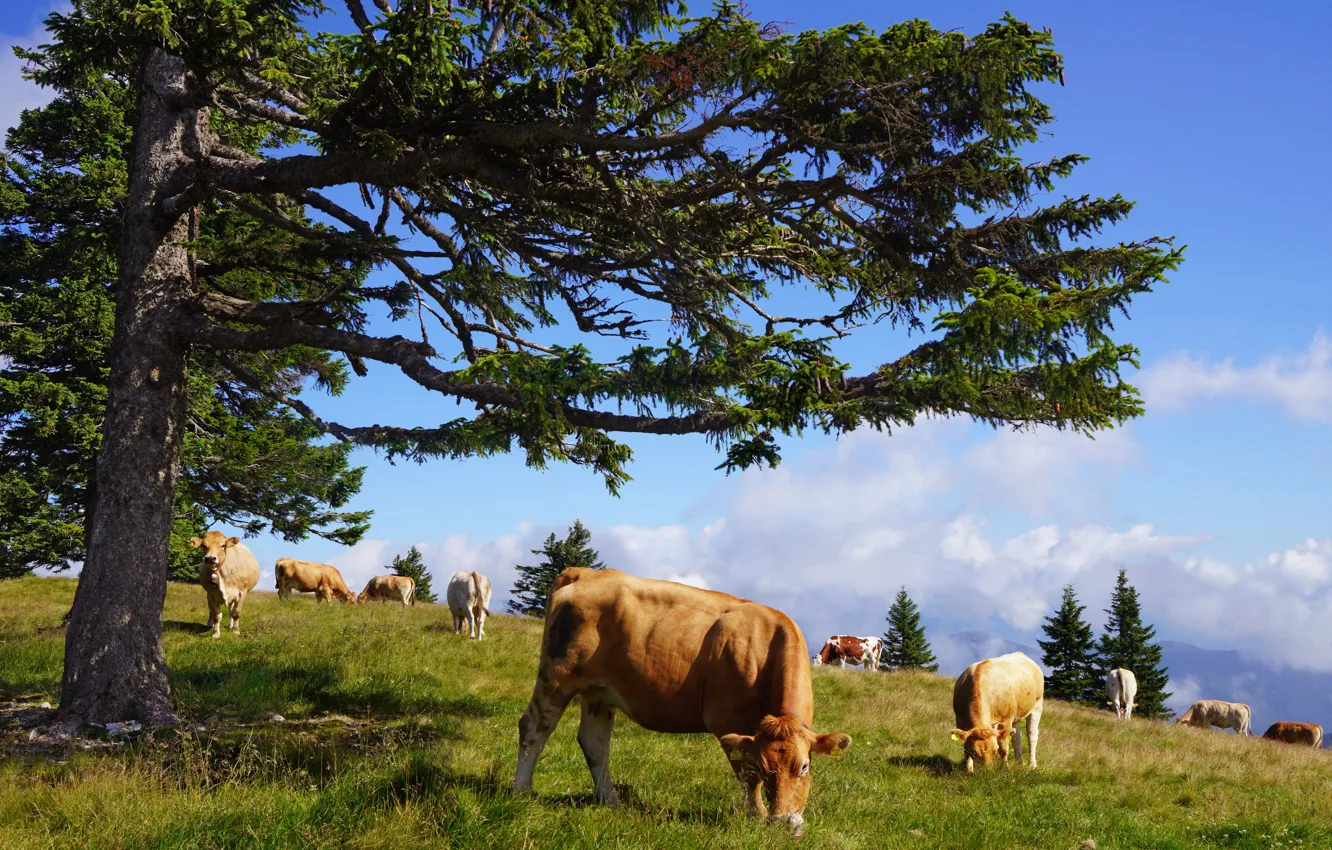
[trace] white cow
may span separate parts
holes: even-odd
[[[1202,728],[1216,727],[1234,729],[1238,735],[1252,735],[1251,722],[1252,711],[1247,704],[1215,700],[1201,700],[1196,702],[1175,723]]]
[[[457,572],[452,575],[447,588],[446,596],[452,615],[455,634],[461,630],[462,624],[466,622],[469,636],[479,640],[484,637],[484,623],[491,597],[491,583],[486,577],[476,572]]]
[[[1107,704],[1114,708],[1118,719],[1131,720],[1132,711],[1135,706],[1137,688],[1136,675],[1131,671],[1124,668],[1118,668],[1109,672],[1106,679],[1106,684],[1108,700]]]

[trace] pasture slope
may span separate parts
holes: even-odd
[[[539,640],[538,622],[497,615],[481,645],[453,637],[444,606],[319,607],[306,598],[281,606],[271,592],[249,597],[242,639],[206,637],[204,593],[196,586],[172,585],[165,605],[166,645],[186,730],[94,752],[41,751],[22,734],[0,728],[0,847],[19,848],[403,848],[416,847],[757,848],[794,846],[787,833],[738,815],[738,787],[711,737],[655,735],[623,721],[617,728],[611,763],[626,802],[616,811],[590,805],[592,786],[575,740],[577,711],[569,711],[538,766],[535,798],[508,794],[515,758],[517,720],[530,694]],[[815,670],[817,728],[851,733],[855,744],[843,757],[818,761],[802,848],[1076,848],[1093,838],[1099,848],[1332,847],[1332,755],[1142,721],[1117,725],[1109,714],[1055,703],[1045,710],[1038,772],[1016,769],[965,776],[954,768],[959,746],[951,740],[950,679],[925,675]],[[63,635],[57,627],[73,596],[71,579],[24,579],[0,583],[0,707],[16,699],[39,702],[57,696]]]

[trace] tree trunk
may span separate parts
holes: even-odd
[[[107,409],[96,467],[95,505],[88,518],[88,547],[67,632],[58,728],[71,733],[88,725],[133,719],[152,725],[175,724],[161,636],[161,615],[165,598],[169,542],[185,412],[187,347],[176,333],[191,298],[188,217],[162,202],[193,188],[195,161],[207,114],[190,100],[192,81],[182,60],[154,49],[141,64],[141,92],[130,163]]]

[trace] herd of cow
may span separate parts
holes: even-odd
[[[191,538],[189,545],[203,550],[204,567],[200,572],[200,582],[206,592],[210,615],[209,627],[214,638],[220,637],[222,611],[225,606],[230,615],[229,630],[239,635],[239,623],[246,595],[258,584],[260,569],[256,556],[236,537],[227,537],[219,532],[210,531],[202,538]],[[339,571],[331,565],[280,557],[275,564],[276,589],[280,600],[287,600],[292,592],[313,593],[321,603],[338,599],[350,604],[397,600],[404,608],[415,603],[416,582],[408,576],[388,575],[372,577],[359,595],[350,591]],[[466,626],[470,638],[482,639],[491,596],[491,585],[486,577],[476,572],[458,572],[453,574],[447,587],[446,600],[452,612],[454,633]]]
[[[812,660],[798,625],[778,610],[720,592],[632,576],[615,570],[570,568],[558,575],[550,594],[533,695],[520,720],[515,791],[530,791],[537,758],[570,702],[577,696],[581,715],[577,739],[593,779],[597,801],[614,805],[618,800],[608,764],[616,711],[648,730],[669,733],[710,733],[716,737],[740,784],[748,812],[802,832],[815,755],[838,755],[853,743],[841,732],[814,732],[811,665],[857,663],[876,671],[882,647],[878,638],[833,635]],[[1020,651],[972,663],[955,681],[953,699],[956,727],[951,736],[962,743],[964,768],[1007,762],[1011,747],[1022,761],[1020,724],[1024,722],[1029,764],[1035,769],[1040,717],[1044,706],[1044,677],[1038,665]],[[211,532],[190,542],[205,551],[200,580],[207,592],[213,637],[219,637],[222,606],[230,609],[232,631],[237,632],[245,595],[258,583],[259,564],[238,538]],[[283,558],[277,561],[276,582],[281,599],[294,590],[355,603],[384,598],[410,605],[415,583],[403,576],[373,577],[360,595],[351,593],[334,566]],[[490,598],[490,581],[476,572],[459,572],[452,575],[446,592],[456,634],[466,624],[469,635],[481,639]],[[1196,726],[1230,727],[1249,735],[1249,706],[1206,700],[1195,703],[1178,722]],[[1107,698],[1119,718],[1130,720],[1138,686],[1133,672],[1118,668],[1107,675]],[[1276,723],[1263,737],[1321,748],[1322,728],[1312,724]]]

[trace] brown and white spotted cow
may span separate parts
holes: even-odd
[[[877,637],[862,637],[846,635],[833,635],[827,640],[812,662],[815,666],[832,665],[843,667],[847,663],[862,664],[865,671],[873,671],[878,669],[882,648],[882,640]]]
[[[617,571],[574,568],[563,571],[554,584],[546,618],[535,692],[521,720],[515,790],[530,791],[536,761],[569,702],[579,695],[581,718],[578,739],[593,777],[597,799],[609,805],[618,802],[609,768],[609,747],[617,709],[648,730],[669,733],[710,733],[716,736],[740,783],[750,812],[802,832],[814,754],[835,754],[849,747],[851,738],[841,733],[818,734],[811,730],[814,706],[807,647],[797,624],[777,610],[729,595],[670,582],[638,578]]]

